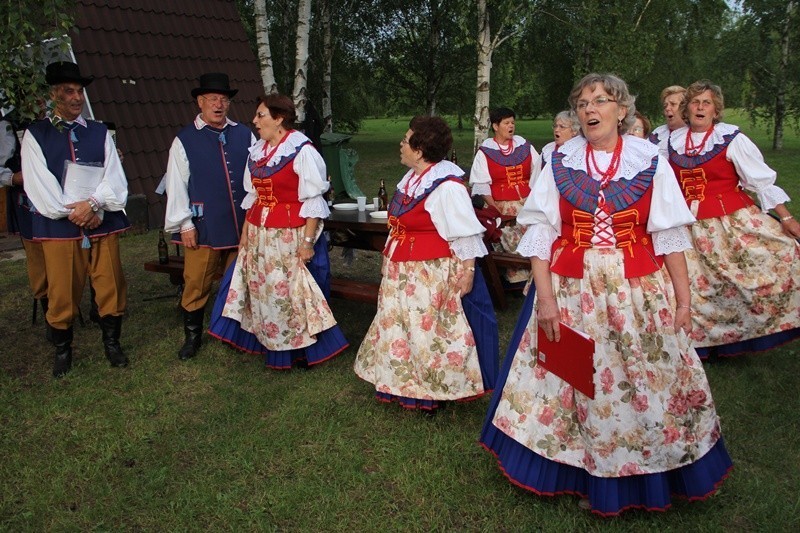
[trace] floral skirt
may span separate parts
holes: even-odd
[[[707,355],[709,347],[716,347],[720,356],[729,356],[744,352],[765,350],[793,339],[800,337],[800,246],[794,239],[783,234],[779,223],[754,205],[723,217],[700,220],[691,226],[694,249],[686,252],[692,299],[693,328],[691,336],[701,356]]]
[[[473,290],[462,299],[458,294],[456,284],[462,268],[459,259],[446,258],[423,261],[394,262],[384,257],[377,313],[359,349],[354,366],[357,375],[375,386],[377,398],[384,401],[397,401],[406,408],[434,409],[439,401],[473,399],[492,390],[497,373],[498,355],[498,337],[496,320],[486,285],[480,271],[476,269]]]
[[[595,339],[594,373],[595,397],[593,401],[558,377],[536,364],[537,322],[534,311],[535,291],[529,291],[498,381],[499,394],[494,395],[480,442],[497,455],[502,468],[514,483],[543,494],[577,493],[588,497],[594,510],[603,514],[614,514],[628,507],[665,508],[673,491],[694,499],[706,496],[726,476],[731,464],[720,438],[719,423],[703,367],[685,334],[673,332],[674,305],[662,271],[638,278],[625,279],[621,251],[614,249],[590,249],[585,254],[585,276],[582,280],[552,275],[563,322]],[[675,489],[666,479],[687,468],[695,473],[690,477],[705,479],[699,485]],[[644,487],[642,495],[628,494],[632,478],[642,480],[642,487],[664,486],[662,497],[651,498]],[[612,485],[627,493],[611,502],[605,500]]]
[[[326,241],[323,234],[317,241],[312,262],[306,265],[295,255],[303,236],[303,228],[268,228],[248,225],[248,245],[240,250],[236,262],[231,266],[223,279],[211,316],[210,334],[244,351],[265,355],[267,367],[290,368],[293,361],[304,359],[310,364],[319,363],[343,351],[348,345],[333,316],[324,294],[329,284],[329,266]]]
[[[518,245],[525,231],[523,226],[514,223],[501,228],[501,234],[499,246],[496,246],[496,251],[501,251],[515,253]],[[530,276],[530,270],[526,269],[521,269],[507,268],[504,272],[504,278],[511,284],[523,283],[527,282]],[[496,201],[498,209],[502,215],[516,217],[524,204],[524,200],[516,201]]]

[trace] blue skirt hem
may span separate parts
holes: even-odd
[[[208,333],[212,336],[244,352],[265,357],[265,365],[270,368],[282,370],[291,369],[293,362],[306,361],[309,366],[316,365],[334,357],[350,346],[338,324],[316,335],[316,342],[304,348],[277,351],[267,349],[254,334],[242,329],[239,322],[222,315],[236,262],[230,265],[220,283],[219,292],[212,308]],[[327,299],[330,290],[330,273],[327,250],[327,242],[323,234],[315,245],[315,254],[307,267]]]
[[[695,348],[701,360],[705,360],[715,351],[718,357],[732,357],[743,354],[761,352],[776,348],[792,341],[800,337],[800,328],[794,328],[789,330],[778,332],[765,336],[733,343],[709,347]]]
[[[694,501],[703,500],[713,495],[728,476],[733,465],[721,437],[703,457],[688,465],[666,472],[611,478],[594,477],[581,468],[556,462],[538,455],[492,426],[483,430],[480,444],[495,456],[503,473],[513,484],[542,496],[573,495],[588,499],[592,512],[602,516],[615,516],[629,509],[643,509],[649,511],[666,511],[671,505],[673,497]]]

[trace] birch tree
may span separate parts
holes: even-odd
[[[307,97],[307,74],[309,54],[309,39],[311,12],[311,0],[299,0],[298,7],[295,70],[294,80],[293,99],[296,109],[298,123],[302,123],[305,119],[305,108]]]
[[[476,43],[477,53],[477,75],[475,105],[475,112],[473,117],[474,131],[473,153],[477,152],[481,144],[487,137],[489,126],[490,84],[493,53],[501,44],[513,36],[519,33],[524,24],[524,17],[518,16],[524,3],[520,2],[504,10],[505,16],[494,38],[491,37],[490,18],[486,0],[477,0],[477,10],[478,30]]]
[[[322,0],[321,5],[321,15],[323,27],[323,54],[324,68],[322,88],[322,110],[323,132],[333,132],[332,87],[332,80],[334,45],[332,33],[332,24],[331,17],[330,0]]]
[[[266,0],[255,0],[254,4],[255,16],[255,33],[257,44],[258,57],[261,71],[262,84],[267,95],[278,91],[277,85],[273,71],[272,56],[269,40],[268,27],[268,22],[266,8]]]
[[[786,111],[787,76],[790,54],[790,29],[797,10],[797,0],[790,0],[786,6],[785,16],[782,23],[780,43],[780,60],[777,73],[775,107],[775,119],[773,143],[773,149],[777,150],[781,150],[783,146],[783,128]]]

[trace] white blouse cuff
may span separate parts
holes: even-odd
[[[768,211],[777,205],[789,202],[790,200],[789,196],[780,187],[772,185],[761,190],[757,191],[757,195],[759,203],[763,211]]]
[[[491,196],[491,185],[488,183],[475,183],[472,186],[471,195]]]
[[[682,252],[693,248],[688,228],[685,226],[681,226],[655,232],[652,235],[655,254],[661,256],[676,252]]]
[[[326,201],[322,196],[316,196],[303,201],[302,204],[299,215],[303,218],[316,218],[325,219],[330,215],[330,211]]]
[[[481,234],[457,238],[449,243],[451,249],[456,256],[461,260],[466,260],[484,256],[488,254],[488,251],[482,239]]]
[[[552,252],[552,246],[554,241],[558,238],[558,234],[554,228],[546,224],[537,224],[528,227],[525,232],[517,247],[516,252],[524,257],[536,257],[545,261],[550,261]]]

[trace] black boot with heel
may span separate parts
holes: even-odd
[[[122,316],[114,316],[109,315],[99,318],[99,324],[101,328],[105,355],[109,361],[112,367],[122,368],[128,366],[129,362],[123,351],[119,342],[121,331]]]
[[[178,356],[180,360],[187,360],[195,357],[200,348],[202,340],[204,312],[204,308],[189,312],[183,309],[183,313],[185,341],[179,352]]]
[[[48,330],[53,343],[56,349],[55,352],[53,370],[53,377],[58,378],[62,377],[68,373],[71,369],[72,361],[72,349],[71,345],[73,338],[73,329],[70,325],[69,329],[63,330],[54,328],[48,324]]]

